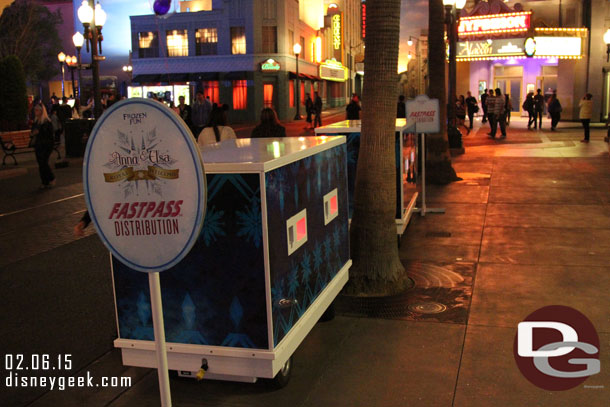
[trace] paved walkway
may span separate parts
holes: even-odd
[[[422,300],[421,308],[389,304],[394,309],[375,318],[355,316],[347,311],[330,322],[318,324],[295,354],[294,374],[289,386],[271,393],[263,385],[172,379],[172,395],[175,406],[465,406],[592,406],[607,406],[610,399],[610,201],[610,160],[603,130],[593,130],[591,144],[580,144],[581,131],[568,128],[555,133],[527,131],[517,118],[509,129],[508,138],[501,142],[487,139],[485,127],[463,138],[467,153],[454,159],[454,167],[464,180],[444,187],[429,187],[429,206],[444,207],[447,213],[413,217],[399,251],[408,273],[417,282],[411,296]],[[119,353],[112,351],[113,317],[105,303],[113,300],[106,281],[99,282],[99,292],[79,274],[98,276],[107,266],[107,258],[96,236],[91,236],[0,268],[0,284],[8,315],[21,312],[21,325],[13,321],[0,338],[4,349],[72,352],[81,358],[78,367],[94,376],[125,375],[133,377],[131,389],[82,389],[42,394],[30,406],[158,406],[157,377],[153,370],[122,367]],[[601,373],[588,379],[583,385],[565,392],[546,392],[532,385],[518,372],[512,352],[517,323],[537,308],[554,304],[571,306],[586,314],[598,330],[601,344]],[[37,395],[21,392],[10,405],[23,405]],[[423,314],[416,310],[434,309],[432,302],[446,310],[437,314]],[[46,273],[57,283],[38,288]],[[6,212],[14,207],[5,197],[0,203]],[[16,199],[22,199],[18,188],[13,186]],[[61,259],[63,272],[57,273]],[[55,330],[49,320],[61,327]]]

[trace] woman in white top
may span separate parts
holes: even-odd
[[[208,124],[201,132],[198,137],[198,144],[202,146],[230,139],[236,139],[236,135],[234,131],[231,127],[226,126],[227,120],[224,104],[222,107],[214,107],[211,112]]]
[[[583,126],[584,132],[584,139],[580,141],[587,144],[590,139],[590,123],[592,116],[592,110],[593,108],[592,95],[588,92],[579,103],[579,117]]]

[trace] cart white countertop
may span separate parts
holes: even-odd
[[[245,138],[228,140],[204,146],[201,150],[204,167],[206,172],[217,173],[264,172],[278,168],[345,143],[345,136],[316,136],[314,137],[255,138]]]
[[[315,128],[315,134],[336,134],[353,133],[357,133],[361,132],[361,120],[346,120]],[[413,124],[408,124],[406,119],[402,118],[396,118],[396,131],[399,132],[406,130],[415,125]]]

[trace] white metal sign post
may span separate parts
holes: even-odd
[[[187,255],[197,240],[204,220],[207,195],[203,165],[198,147],[189,129],[175,113],[157,101],[134,98],[114,104],[98,121],[89,138],[83,166],[85,197],[89,213],[100,238],[115,258],[132,269],[149,273],[149,283],[161,401],[162,407],[171,407],[171,402],[159,273],[176,265]]]
[[[440,130],[439,107],[439,103],[438,99],[431,99],[426,95],[419,95],[414,99],[406,102],[407,116],[407,123],[415,122],[416,128],[416,133],[421,134],[421,153],[423,154],[422,161],[422,207],[414,209],[423,216],[427,213],[445,213],[445,208],[427,208],[426,203],[426,134],[433,133],[438,133]]]

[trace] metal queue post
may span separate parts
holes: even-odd
[[[98,121],[92,132],[87,145],[83,167],[83,174],[86,204],[91,218],[100,238],[115,259],[135,270],[148,273],[149,290],[161,403],[163,407],[171,407],[171,399],[159,272],[171,269],[187,255],[195,243],[202,227],[206,208],[206,180],[200,153],[192,134],[181,119],[169,109],[156,101],[134,98],[114,104]]]
[[[426,146],[426,134],[437,133],[440,131],[439,109],[439,103],[438,99],[431,99],[426,95],[419,95],[414,99],[406,102],[407,116],[408,122],[414,122],[416,127],[415,132],[421,136],[421,146],[420,151],[422,155],[422,168],[421,173],[422,179],[421,192],[421,207],[413,209],[417,212],[423,217],[428,213],[445,213],[445,208],[428,208],[426,204],[426,159],[427,155]]]

